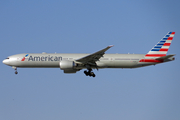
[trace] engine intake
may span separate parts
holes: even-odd
[[[74,61],[70,61],[66,60],[67,61],[60,61],[59,66],[60,64],[60,69],[63,70],[74,70],[75,66],[76,68],[76,63]]]

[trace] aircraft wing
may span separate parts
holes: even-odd
[[[97,64],[94,62],[98,61],[102,56],[103,58],[104,53],[105,55],[105,51],[106,51],[110,48],[114,46],[112,45],[110,46],[109,46],[99,51],[84,57],[76,60],[78,62],[80,62],[84,64],[95,65]]]

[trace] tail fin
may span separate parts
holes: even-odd
[[[161,41],[157,43],[145,56],[145,58],[149,59],[161,57],[166,56],[166,55],[168,51],[172,41],[175,34],[175,32],[169,32],[160,40]]]

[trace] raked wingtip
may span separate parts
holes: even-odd
[[[113,47],[115,45],[110,45],[107,47]]]

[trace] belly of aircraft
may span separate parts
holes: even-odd
[[[44,62],[40,61],[27,61],[21,62],[20,60],[19,64],[18,62],[16,66],[19,67],[24,67],[39,68],[47,68],[45,67],[50,68],[59,68],[59,61],[42,61]]]

